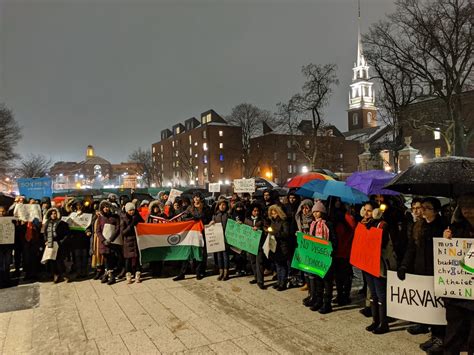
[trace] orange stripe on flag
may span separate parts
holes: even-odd
[[[178,234],[183,232],[192,230],[197,231],[203,231],[203,225],[201,221],[198,222],[194,221],[187,221],[185,222],[161,223],[139,223],[136,227],[137,232],[138,236],[143,235],[171,235]]]
[[[326,245],[330,244],[329,243],[328,241],[320,238],[313,237],[308,235],[304,235],[303,238],[314,242]]]

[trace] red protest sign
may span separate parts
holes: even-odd
[[[350,263],[354,266],[376,277],[380,277],[381,250],[382,240],[382,229],[373,227],[368,230],[365,226],[359,223],[356,228],[352,245]]]

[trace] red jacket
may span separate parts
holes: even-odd
[[[345,215],[345,223],[337,223],[335,226],[335,231],[337,238],[338,242],[334,257],[339,258],[349,259],[350,257],[355,228],[357,224],[354,217],[347,212]]]

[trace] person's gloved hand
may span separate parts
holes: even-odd
[[[406,276],[406,268],[404,267],[400,267],[397,271],[397,275],[398,277],[401,281],[405,280]]]
[[[109,246],[111,244],[109,240],[105,239],[103,242],[103,243],[105,246]]]

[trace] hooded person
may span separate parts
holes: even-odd
[[[236,276],[243,276],[247,275],[247,253],[244,251],[239,252],[241,253],[234,252],[233,260],[236,266]],[[244,223],[246,216],[246,211],[245,204],[240,200],[236,202],[230,214],[230,218],[234,220],[238,223]]]
[[[264,282],[264,262],[265,256],[262,249],[265,239],[262,234],[260,241],[257,255],[249,254],[248,255],[254,277],[255,278],[249,281],[250,284],[257,284],[259,288],[263,290],[265,289]],[[248,210],[247,216],[244,223],[249,226],[255,231],[261,231],[263,235],[264,222],[263,218],[263,214],[261,205],[257,203],[253,203],[248,206],[247,212]]]
[[[53,207],[48,210],[45,215],[45,223],[44,230],[45,246],[48,248],[53,248],[55,242],[58,244],[58,250],[55,261],[54,259],[47,262],[51,265],[51,269],[53,273],[53,282],[56,283],[60,282],[65,273],[64,256],[65,258],[64,250],[64,243],[67,239],[70,232],[69,225],[65,222],[61,220],[61,215],[59,209]]]
[[[123,254],[125,261],[125,267],[127,283],[132,283],[132,277],[135,276],[135,283],[141,283],[141,267],[139,259],[139,251],[137,243],[136,232],[135,228],[138,223],[143,223],[144,221],[140,214],[136,210],[136,206],[130,202],[125,205],[125,212],[120,213],[120,234],[123,240]]]
[[[120,209],[118,196],[117,195],[113,193],[109,193],[107,197],[107,199],[111,206],[112,212],[113,210],[116,214]]]
[[[143,220],[146,220],[149,214],[149,204],[150,204],[149,200],[145,200],[147,199],[143,200],[142,200],[139,206],[138,211]]]
[[[228,219],[230,218],[229,213],[229,203],[226,199],[222,199],[217,201],[214,214],[211,221],[209,225],[212,225],[216,223],[220,223],[222,227],[223,232],[224,236],[226,228]],[[228,280],[229,276],[229,255],[227,251],[228,247],[226,243],[226,250],[217,253],[217,262],[219,270],[219,275],[217,279],[219,281],[224,281]]]
[[[161,223],[166,222],[166,218],[164,214],[163,213],[163,205],[161,201],[159,200],[153,200],[149,205],[149,213],[146,219],[147,224],[148,223]]]
[[[104,256],[106,268],[106,272],[101,280],[102,283],[106,283],[110,285],[116,282],[115,273],[118,266],[119,256],[122,252],[122,246],[115,244],[113,244],[120,235],[120,219],[118,215],[112,212],[112,205],[107,201],[105,200],[100,203],[99,208],[100,213],[96,232],[100,241],[99,249],[101,254]]]

